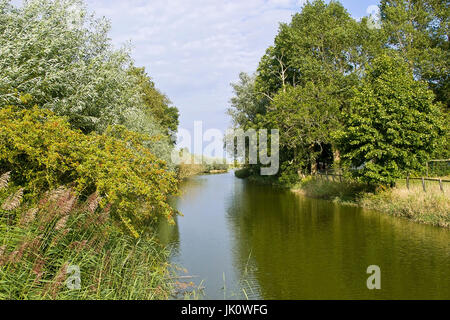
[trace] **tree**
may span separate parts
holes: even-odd
[[[73,127],[88,133],[94,131],[101,133],[110,125],[124,125],[132,129],[135,118],[142,118],[145,107],[136,78],[128,71],[133,62],[126,47],[115,51],[108,36],[109,22],[104,19],[97,19],[89,14],[82,0],[28,0],[20,7],[13,7],[8,0],[1,0],[0,9],[0,68],[1,72],[0,91],[0,104],[5,105],[19,105],[25,109],[35,105],[54,111],[57,115],[66,116]],[[153,128],[154,124],[147,121],[146,125]],[[29,99],[19,99],[26,94]]]
[[[295,14],[290,24],[281,24],[279,32],[275,39],[275,45],[267,50],[259,65],[256,86],[259,93],[273,97],[279,90],[283,90],[288,84],[294,87],[303,86],[310,81],[327,85],[331,83],[336,83],[339,92],[344,92],[353,85],[356,79],[354,75],[360,73],[368,57],[365,47],[361,45],[366,37],[370,37],[370,31],[365,23],[357,23],[340,3],[333,1],[328,4],[321,0],[305,4],[300,13]]]
[[[265,127],[275,128],[280,130],[280,147],[285,155],[289,155],[287,160],[290,160],[290,165],[285,167],[286,170],[292,167],[292,171],[296,173],[300,168],[304,173],[316,170],[315,169],[318,157],[323,154],[331,154],[331,147],[334,142],[332,133],[340,127],[339,110],[340,102],[333,94],[336,88],[329,86],[317,85],[312,82],[307,82],[305,86],[293,87],[287,87],[285,91],[279,92],[274,98],[268,110],[265,120]]]
[[[281,129],[280,133],[282,144],[281,159],[283,164],[282,171],[289,171],[291,176],[299,170],[315,172],[319,157],[330,165],[333,161],[333,152],[338,155],[331,133],[339,127],[341,111],[347,109],[347,102],[352,93],[352,87],[357,84],[367,61],[382,48],[381,38],[377,31],[369,29],[365,20],[357,23],[340,3],[333,1],[328,4],[321,0],[305,4],[300,13],[295,14],[289,24],[281,24],[279,32],[275,39],[275,45],[268,48],[259,65],[255,85],[257,95],[266,98],[267,117],[261,116],[264,127],[270,129],[273,125]]]
[[[364,181],[372,184],[393,185],[397,179],[403,177],[409,172],[420,172],[436,150],[441,150],[445,132],[444,122],[438,105],[434,103],[435,96],[423,81],[416,81],[408,65],[400,58],[387,55],[382,55],[375,59],[364,78],[360,87],[355,90],[355,96],[351,99],[349,113],[345,115],[344,120],[345,128],[337,134],[344,163],[353,170],[354,175]]]
[[[450,104],[450,88],[449,71],[450,67],[449,32],[450,7],[448,0],[382,0],[380,5],[383,29],[387,36],[387,46],[396,49],[409,65],[414,72],[416,78],[427,81],[430,87],[436,94],[438,101],[442,101],[448,108]]]
[[[163,94],[156,88],[155,84],[145,70],[145,68],[132,67],[129,72],[136,78],[144,104],[143,105],[143,110],[146,116],[156,121],[165,132],[166,136],[173,136],[178,131],[179,119],[179,112],[177,108],[172,105],[172,103],[167,96]]]
[[[0,91],[0,106],[13,105],[28,109],[36,105],[44,109],[48,109],[60,116],[66,116],[73,129],[80,129],[84,133],[103,133],[110,125],[122,125],[135,132],[144,133],[156,139],[145,143],[155,155],[169,163],[173,143],[170,136],[178,127],[178,110],[171,106],[167,98],[156,90],[155,86],[143,70],[136,69],[127,49],[113,50],[111,41],[108,37],[109,22],[104,19],[97,19],[88,12],[83,0],[32,0],[24,2],[23,7],[13,7],[8,0],[0,0],[0,68],[1,72]]]
[[[239,83],[231,83],[234,93],[234,97],[230,100],[231,108],[228,109],[228,113],[232,118],[235,127],[246,129],[256,124],[258,114],[263,116],[266,112],[266,108],[267,102],[265,98],[260,96],[256,91],[255,84],[255,77],[242,72],[239,76]]]

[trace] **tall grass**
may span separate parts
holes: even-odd
[[[450,187],[446,186],[444,194],[440,189],[439,184],[428,182],[426,186],[427,192],[423,192],[422,182],[411,182],[409,190],[406,186],[406,182],[399,181],[396,188],[379,188],[375,190],[366,185],[347,181],[342,183],[338,182],[326,181],[313,178],[307,178],[294,188],[294,191],[301,193],[307,196],[335,201],[344,204],[357,205],[362,207],[387,213],[394,216],[404,217],[420,223],[428,224],[447,228],[450,227]]]
[[[355,201],[366,193],[374,190],[367,185],[350,181],[336,182],[323,180],[316,178],[309,177],[304,179],[298,184],[293,189],[307,196],[328,200],[345,201]]]
[[[395,188],[371,194],[365,195],[359,202],[363,207],[388,213],[395,216],[405,217],[417,222],[432,225],[449,228],[450,226],[450,191],[442,192],[438,184],[429,184],[427,187],[427,192],[424,192],[421,184],[411,184],[409,190],[404,186],[399,185]]]
[[[123,234],[110,218],[109,207],[99,208],[99,196],[94,194],[85,201],[79,201],[70,188],[62,188],[48,193],[33,207],[21,204],[21,195],[6,188],[5,183],[0,183],[0,277],[0,299],[76,299],[141,300],[168,299],[173,291],[173,283],[168,261],[168,252],[154,238],[146,237],[136,240]],[[75,289],[67,284],[75,267],[80,273],[81,286]]]
[[[213,174],[229,172],[228,171],[230,167],[227,163],[225,159],[214,159],[196,155],[188,154],[188,157],[190,157],[190,161],[187,163],[182,163],[177,166],[178,176],[181,180],[194,176],[202,174]]]

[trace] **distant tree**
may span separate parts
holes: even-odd
[[[166,136],[172,136],[178,131],[179,119],[179,112],[177,108],[172,105],[172,103],[167,96],[162,93],[156,88],[154,83],[150,76],[146,73],[145,68],[132,67],[129,72],[137,78],[137,82],[139,87],[139,92],[141,93],[144,104],[143,106],[143,110],[146,115],[153,118],[165,132]]]
[[[234,97],[230,100],[231,106],[227,111],[232,118],[234,126],[240,128],[246,128],[251,127],[256,124],[258,114],[263,116],[266,112],[266,107],[267,103],[266,98],[260,96],[257,92],[255,86],[255,77],[242,72],[239,76],[239,82],[231,84],[234,92]]]
[[[350,102],[349,113],[345,115],[344,120],[345,128],[337,134],[344,163],[353,169],[355,176],[371,184],[393,185],[397,179],[402,177],[409,172],[420,172],[436,151],[442,149],[442,144],[445,140],[445,128],[443,118],[439,106],[434,103],[435,96],[424,82],[416,81],[407,63],[400,58],[394,58],[388,55],[383,55],[376,58]]]

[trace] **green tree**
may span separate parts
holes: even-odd
[[[347,102],[351,97],[353,87],[357,84],[367,62],[382,49],[382,35],[378,31],[369,29],[366,19],[358,23],[340,3],[333,1],[328,4],[321,0],[317,0],[305,5],[300,13],[295,14],[289,24],[281,24],[279,32],[275,39],[275,45],[269,48],[259,64],[255,86],[258,95],[266,98],[267,117],[260,117],[264,127],[269,128],[273,125],[281,129],[280,133],[282,144],[281,157],[283,171],[289,171],[288,175],[293,176],[299,170],[314,172],[319,159],[329,164],[333,163],[333,152],[338,155],[331,133],[339,127],[341,111],[347,109]]]
[[[239,82],[231,84],[234,92],[234,97],[230,100],[231,106],[227,112],[232,118],[234,126],[238,128],[246,129],[256,124],[258,115],[264,115],[266,112],[267,99],[258,94],[255,87],[255,77],[242,72],[239,76]]]
[[[178,131],[179,119],[179,111],[172,103],[167,96],[162,93],[156,88],[155,84],[149,75],[146,72],[144,68],[131,67],[130,72],[137,80],[144,104],[143,105],[143,110],[147,117],[154,119],[165,132],[166,136],[172,136]]]
[[[434,102],[435,97],[424,82],[416,81],[408,65],[400,58],[395,58],[388,55],[383,55],[376,58],[350,102],[350,111],[344,118],[345,128],[337,134],[344,162],[351,168],[355,176],[372,184],[393,185],[397,179],[403,177],[409,172],[420,172],[435,152],[441,149],[445,132],[443,120],[439,107]]]
[[[318,157],[326,152],[331,153],[330,148],[334,142],[332,133],[340,127],[339,110],[340,104],[340,100],[333,95],[335,88],[331,86],[316,85],[314,82],[308,82],[304,86],[292,87],[288,86],[285,91],[279,92],[275,97],[264,120],[265,122],[265,127],[275,128],[280,130],[280,147],[285,157],[287,156],[284,169],[289,171],[291,175],[295,175],[300,168],[304,173],[316,170],[316,165]]]
[[[427,81],[430,87],[436,94],[438,100],[443,102],[448,107],[450,103],[450,84],[449,76],[450,58],[449,41],[450,3],[446,0],[382,0],[380,5],[383,29],[387,36],[387,45],[397,50],[414,71],[414,75],[419,79]]]
[[[362,71],[364,65],[370,57],[369,53],[362,44],[374,38],[366,23],[358,23],[340,3],[333,1],[328,4],[321,0],[317,0],[305,5],[300,13],[295,14],[289,24],[281,24],[279,32],[275,39],[275,45],[269,48],[260,63],[256,83],[257,88],[261,94],[273,97],[279,90],[283,90],[288,84],[292,86],[302,86],[311,81],[327,86],[333,82],[337,88],[337,93],[342,93],[349,89],[357,79],[355,75]]]
[[[94,131],[99,133],[104,132],[109,125],[124,125],[130,129],[158,135],[168,130],[161,130],[161,126],[174,130],[174,123],[154,122],[160,115],[155,113],[153,119],[144,116],[151,99],[155,99],[154,105],[169,101],[157,94],[147,98],[145,88],[139,85],[143,79],[128,71],[134,65],[127,48],[114,49],[108,35],[110,25],[106,19],[97,19],[89,13],[83,0],[35,0],[25,1],[22,7],[13,7],[9,0],[0,0],[0,68],[1,72],[0,91],[0,104],[5,105],[18,105],[24,108],[29,108],[34,105],[51,110],[60,116],[66,116],[73,127],[82,130],[85,134]],[[26,94],[29,99],[20,99],[21,94]],[[136,123],[136,119],[145,119],[145,123],[141,120]],[[174,114],[176,110],[168,110]]]
[[[110,125],[122,125],[135,132],[144,133],[156,139],[145,143],[153,154],[169,163],[173,143],[169,135],[176,131],[178,113],[175,107],[170,106],[167,98],[158,92],[143,70],[138,72],[130,72],[130,68],[134,68],[134,62],[130,56],[127,48],[114,49],[108,35],[110,27],[106,19],[97,19],[89,13],[83,0],[32,0],[24,2],[23,6],[14,7],[9,0],[0,0],[0,68],[1,72],[0,91],[0,106],[14,105],[29,109],[35,105],[53,111],[57,115],[67,117],[72,127],[86,133],[94,132],[103,133]]]

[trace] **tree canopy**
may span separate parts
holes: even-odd
[[[127,48],[114,49],[108,34],[111,25],[104,19],[98,19],[88,11],[82,0],[38,0],[26,1],[22,7],[12,6],[9,0],[0,0],[0,67],[1,71],[0,94],[0,103],[4,105],[19,105],[25,108],[35,105],[54,111],[58,115],[67,116],[72,126],[86,133],[94,131],[101,133],[110,125],[121,125],[155,135],[162,133],[167,135],[177,131],[178,119],[178,111],[163,94],[158,91],[143,69],[136,68]],[[145,118],[145,122],[136,126],[136,119]],[[19,99],[25,96],[30,99]]]
[[[373,28],[368,16],[356,21],[338,1],[315,0],[307,3],[292,18],[291,22],[281,24],[273,46],[269,47],[260,62],[254,78],[247,75],[240,75],[240,84],[233,84],[235,95],[232,99],[230,111],[236,127],[245,129],[250,128],[280,129],[280,152],[281,170],[278,176],[283,181],[298,181],[298,174],[314,173],[319,169],[346,169],[374,184],[391,184],[394,178],[409,170],[419,171],[425,167],[427,160],[433,157],[442,157],[448,153],[448,91],[448,72],[449,66],[448,33],[449,1],[433,0],[383,0],[380,5],[381,17],[380,28]],[[370,153],[363,141],[372,143]],[[365,166],[365,170],[354,171],[356,167]]]
[[[403,60],[394,58],[384,54],[375,59],[361,83],[350,103],[350,109],[344,118],[344,129],[338,134],[340,147],[343,154],[344,161],[354,168],[359,168],[353,173],[365,181],[371,183],[394,184],[396,180],[405,176],[410,172],[420,172],[436,151],[443,147],[443,138],[446,134],[442,116],[439,107],[434,102],[434,95],[424,82],[415,80],[411,71]]]

